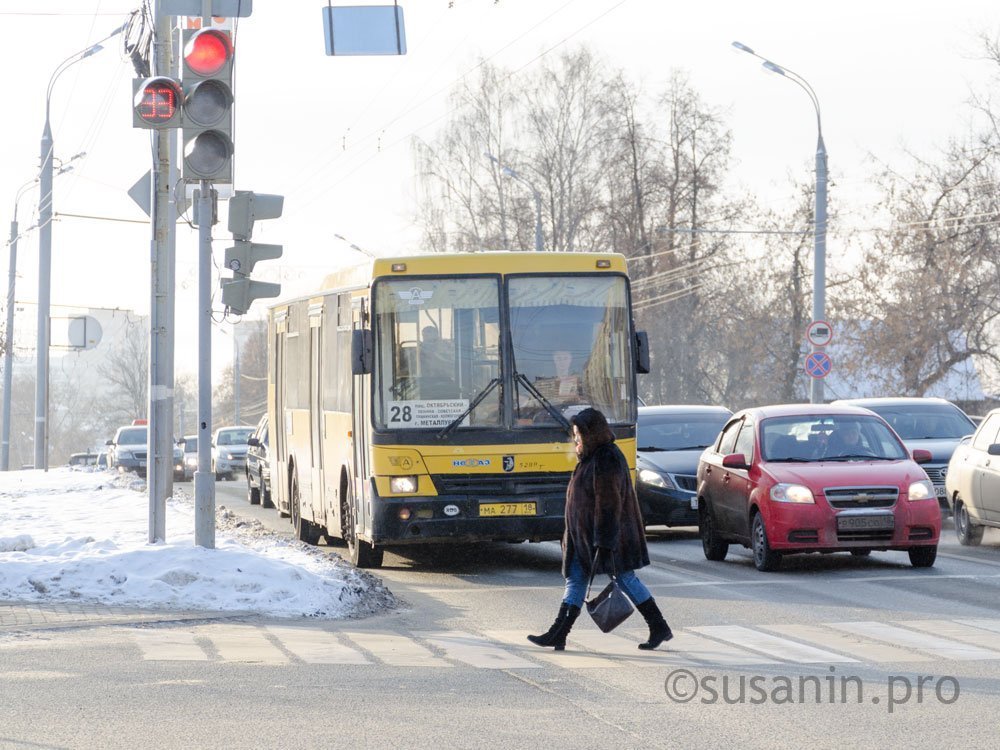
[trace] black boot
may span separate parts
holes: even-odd
[[[652,597],[636,607],[644,618],[650,629],[650,634],[647,642],[639,644],[638,648],[642,650],[653,650],[663,643],[672,639],[673,635],[670,628]]]
[[[553,647],[557,650],[564,650],[567,636],[581,611],[579,607],[563,603],[560,607],[556,620],[547,632],[541,635],[527,635],[528,640],[537,645],[545,647]]]

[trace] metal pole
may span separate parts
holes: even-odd
[[[239,347],[236,330],[236,326],[233,326],[233,345],[234,349],[233,354],[234,368],[233,366],[234,388],[234,425],[240,425],[240,391],[241,379],[240,370]]]
[[[813,321],[825,320],[825,258],[827,215],[827,156],[821,130],[820,130],[817,143],[815,205],[813,299]],[[824,402],[824,382],[822,378],[813,378],[811,388],[811,403],[820,404]],[[821,351],[824,347],[816,347],[816,351]]]
[[[9,263],[9,282],[7,300],[6,323],[6,343],[4,357],[4,384],[2,434],[2,446],[0,446],[0,470],[9,471],[9,446],[11,417],[10,413],[11,403],[14,327],[14,315],[17,247],[19,230],[16,218],[10,224]]]
[[[197,206],[197,217],[199,232],[199,311],[198,336],[199,351],[198,394],[198,466],[194,476],[195,506],[195,544],[212,550],[215,546],[215,486],[211,463],[211,434],[212,416],[211,393],[211,266],[212,256],[211,237],[213,210],[213,196],[210,182],[202,179]]]
[[[49,338],[49,319],[51,275],[52,228],[53,146],[53,140],[49,118],[49,99],[46,103],[46,117],[40,145],[41,166],[39,180],[40,189],[39,206],[39,282],[37,318],[34,453],[34,468],[48,470],[47,408],[48,396]]]
[[[541,194],[533,187],[531,187],[535,201],[536,212],[535,235],[535,251],[540,253],[543,249],[542,222]]]
[[[152,208],[149,391],[148,481],[147,485],[149,506],[149,543],[165,542],[166,499],[172,492],[172,391],[167,370],[172,344],[172,289],[170,283],[170,252],[168,241],[170,227],[175,221],[170,202],[171,186],[169,182],[171,130],[153,130],[152,134],[154,147],[151,184],[151,204]],[[158,74],[169,74],[171,64],[173,18],[164,13],[158,1],[154,8],[154,71]]]

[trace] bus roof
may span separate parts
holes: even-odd
[[[614,253],[484,252],[470,253],[437,253],[418,255],[380,258],[327,276],[322,286],[322,290],[364,287],[372,279],[383,276],[404,275],[445,275],[469,273],[548,273],[602,271],[609,272],[627,273],[626,261],[623,255]],[[406,270],[400,271],[392,267],[403,265]],[[603,261],[600,267],[597,261]]]

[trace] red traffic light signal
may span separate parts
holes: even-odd
[[[165,77],[154,77],[145,79],[136,79],[133,84],[133,127],[152,129],[176,128],[180,125],[182,104],[184,97],[180,83],[173,79]]]
[[[230,61],[233,55],[233,48],[230,36],[225,32],[215,29],[204,29],[190,36],[184,50],[184,63],[187,69],[199,76],[208,77],[217,75]]]

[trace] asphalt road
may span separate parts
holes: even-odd
[[[379,575],[404,604],[396,612],[345,622],[218,618],[0,633],[0,748],[224,747],[583,748],[764,747],[997,746],[995,714],[1000,705],[1000,535],[989,531],[981,548],[959,547],[949,521],[934,569],[913,570],[904,553],[875,553],[867,559],[842,554],[788,557],[779,573],[756,572],[747,551],[733,548],[725,562],[706,562],[694,529],[650,531],[652,565],[640,572],[677,634],[667,647],[650,654],[634,648],[645,635],[638,613],[613,634],[601,634],[583,615],[564,654],[533,647],[523,635],[546,630],[558,606],[562,586],[557,543],[419,549],[388,554]],[[217,483],[217,502],[291,536],[291,526],[274,511],[247,505],[243,482]]]

